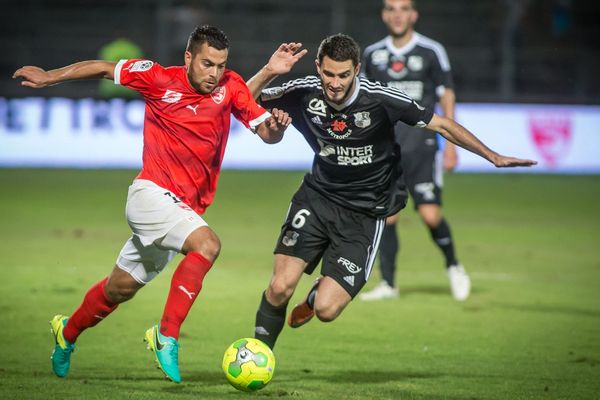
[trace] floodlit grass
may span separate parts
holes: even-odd
[[[272,384],[256,394],[239,393],[227,384],[219,369],[224,349],[237,338],[253,335],[254,312],[271,273],[272,250],[290,199],[303,176],[296,172],[223,172],[216,200],[205,218],[221,238],[223,247],[220,259],[205,280],[204,288],[182,330],[180,358],[183,384],[177,385],[162,379],[142,341],[144,330],[159,320],[177,258],[164,273],[101,324],[83,334],[78,341],[71,372],[65,380],[54,377],[48,360],[53,346],[48,322],[55,313],[72,313],[89,287],[109,272],[129,232],[123,213],[127,188],[136,171],[22,170],[0,170],[0,306],[3,346],[0,356],[0,398],[14,399],[231,399],[245,396],[308,399],[596,399],[600,390],[600,181],[598,177],[511,175],[453,175],[446,177],[445,212],[456,238],[458,256],[472,276],[473,294],[462,305],[451,300],[441,257],[412,208],[405,210],[400,221],[402,249],[398,279],[402,296],[396,300],[374,303],[354,302],[336,322],[325,324],[315,321],[298,330],[284,329],[275,351],[278,366]],[[302,298],[313,279],[304,278],[291,302]],[[366,288],[377,284],[378,274],[374,275]]]

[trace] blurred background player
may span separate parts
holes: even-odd
[[[389,31],[389,36],[365,48],[362,63],[362,74],[367,78],[401,90],[424,106],[433,109],[439,99],[442,115],[454,119],[455,97],[450,66],[446,51],[442,45],[416,32],[414,26],[418,18],[414,0],[383,0],[382,19]],[[443,254],[453,297],[460,302],[469,297],[471,283],[466,271],[456,257],[454,243],[450,227],[442,213],[442,197],[443,171],[452,171],[457,163],[456,145],[446,140],[442,155],[438,148],[438,136],[434,131],[418,129],[399,122],[396,126],[396,139],[401,148],[401,163],[405,181],[419,215],[428,228],[432,238]],[[378,300],[398,297],[399,291],[395,284],[396,260],[400,245],[396,227],[398,214],[387,218],[380,246],[380,265],[382,281],[374,288],[360,295],[361,300]]]
[[[141,47],[128,38],[122,33],[118,32],[117,37],[113,40],[107,43],[100,48],[98,55],[100,60],[117,62],[124,59],[142,59],[144,56]],[[106,98],[139,98],[138,92],[122,85],[116,85],[112,82],[105,79],[99,81],[98,91],[101,97]]]
[[[205,26],[194,29],[189,38],[184,56],[185,66],[165,67],[149,60],[85,61],[50,71],[31,66],[22,67],[14,73],[13,78],[22,78],[22,86],[40,88],[71,80],[105,78],[139,91],[145,99],[143,167],[129,189],[125,214],[133,233],[120,252],[112,272],[89,289],[80,306],[71,316],[57,315],[50,321],[56,344],[51,358],[54,372],[59,378],[67,375],[76,339],[85,329],[95,326],[159,274],[177,253],[186,254],[173,274],[169,293],[160,323],[147,330],[144,338],[166,377],[177,383],[181,381],[178,358],[180,328],[202,287],[203,279],[217,258],[221,248],[219,238],[201,216],[213,200],[228,136],[232,114],[267,143],[278,143],[290,121],[287,113],[274,109],[271,114],[256,104],[242,77],[227,68],[229,42],[224,33],[215,27]]]
[[[318,76],[308,76],[287,82],[280,86],[262,90],[276,77],[289,71],[304,51],[298,52],[300,44],[282,44],[262,69],[248,81],[248,87],[264,106],[282,108],[290,114],[295,128],[302,134],[314,153],[312,171],[306,174],[300,187],[293,197],[276,245],[272,278],[262,296],[255,320],[255,336],[273,348],[285,322],[287,305],[303,273],[311,274],[322,260],[320,275],[303,302],[295,306],[289,316],[288,324],[293,328],[301,327],[315,316],[324,323],[335,320],[367,282],[374,262],[386,217],[396,213],[406,205],[407,195],[403,181],[398,177],[399,150],[395,142],[394,126],[399,121],[418,127],[428,127],[442,133],[445,137],[500,167],[526,166],[533,165],[535,161],[502,156],[488,148],[466,129],[450,119],[438,116],[432,110],[423,107],[401,91],[358,77],[360,70],[360,47],[348,35],[338,34],[325,38],[320,44],[315,62]]]

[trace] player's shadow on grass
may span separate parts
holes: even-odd
[[[441,377],[443,374],[427,372],[402,370],[389,370],[371,370],[367,371],[363,370],[352,371],[344,370],[323,372],[308,370],[302,370],[301,372],[287,371],[284,377],[278,376],[283,381],[288,380],[297,380],[300,375],[302,380],[321,380],[334,383],[356,382],[371,383],[382,383],[400,381],[405,381],[411,379],[427,379]]]
[[[447,297],[451,297],[451,294],[449,286],[436,286],[431,285],[427,286],[400,286],[400,299],[404,296],[408,296],[418,294],[437,295]],[[476,288],[471,288],[471,294],[477,294],[483,292],[483,290]]]

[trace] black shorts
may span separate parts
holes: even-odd
[[[311,274],[322,259],[321,274],[337,281],[353,299],[366,283],[371,272],[386,218],[375,218],[352,210],[332,202],[316,191],[303,184],[293,197],[288,213],[275,248],[274,253],[297,257],[309,263],[304,273]]]
[[[403,176],[405,184],[413,200],[415,208],[423,204],[436,204],[441,206],[442,202],[443,171],[442,168],[442,154],[438,149],[436,135],[425,133],[422,129],[405,126],[404,127],[396,126],[396,138],[401,147],[401,164],[403,171]]]

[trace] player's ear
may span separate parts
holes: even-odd
[[[321,74],[321,67],[320,63],[318,59],[315,59],[315,63],[317,71],[318,71],[319,75]]]
[[[417,20],[418,20],[419,14],[417,10],[413,9],[411,17],[411,22],[413,25],[416,24]]]
[[[357,66],[355,68],[354,72],[355,76],[358,76],[360,72],[361,68],[361,63],[359,62]]]
[[[184,54],[184,61],[186,68],[189,68],[190,64],[191,64],[192,58],[193,57],[191,52],[186,50]]]

